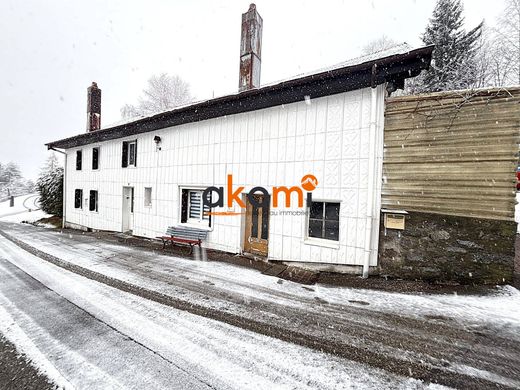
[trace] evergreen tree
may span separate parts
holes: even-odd
[[[39,202],[42,210],[49,214],[58,216],[62,216],[63,202],[63,169],[59,164],[55,154],[51,155],[42,169],[38,178],[36,186],[40,196]]]
[[[430,69],[424,72],[418,79],[415,87],[417,92],[431,92],[447,90],[470,88],[474,86],[478,78],[478,67],[476,59],[483,22],[467,33],[463,27],[464,22],[463,7],[460,0],[438,0],[431,19],[422,38],[423,42],[427,45],[435,44],[435,49],[432,56],[432,63]]]

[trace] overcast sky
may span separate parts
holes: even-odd
[[[126,103],[134,103],[151,74],[164,72],[178,74],[189,82],[197,100],[236,91],[238,87],[239,50],[241,13],[247,11],[250,1],[176,1],[170,0],[116,1],[0,0],[0,162],[14,161],[19,164],[26,177],[35,179],[47,154],[43,143],[83,133],[86,125],[86,88],[95,80],[102,90],[102,126],[120,120],[120,108]],[[256,0],[257,9],[264,19],[261,83],[267,83],[324,67],[358,56],[364,44],[384,34],[397,41],[405,41],[417,47],[436,0],[305,1]],[[491,25],[503,7],[503,1],[465,0],[466,27],[471,28],[483,19]]]

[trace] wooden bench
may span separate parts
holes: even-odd
[[[165,236],[156,237],[162,240],[163,245],[163,249],[165,249],[167,242],[171,242],[172,246],[176,244],[176,243],[185,244],[190,246],[190,250],[189,254],[192,254],[194,245],[201,247],[201,242],[207,237],[208,231],[206,230],[183,226],[168,226]]]

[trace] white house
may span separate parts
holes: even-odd
[[[86,133],[47,144],[48,148],[64,151],[66,157],[65,176],[64,222],[66,226],[132,233],[137,236],[155,237],[163,234],[168,226],[183,224],[209,230],[205,247],[235,253],[251,253],[272,260],[305,263],[323,268],[335,266],[368,272],[368,266],[376,266],[381,195],[384,114],[385,96],[397,88],[402,88],[405,79],[416,75],[430,64],[432,47],[381,55],[382,58],[364,58],[319,72],[266,86],[259,86],[262,20],[253,5],[243,16],[240,70],[240,92],[188,105],[120,125],[100,129],[101,92],[94,83],[88,90],[88,117]],[[209,208],[202,205],[202,191],[210,186],[223,187],[225,206]],[[246,196],[256,186],[264,187],[269,194],[269,207],[253,206]],[[232,175],[233,191],[245,187],[236,197],[244,201],[245,210],[236,201],[231,209],[227,207],[228,175]],[[310,201],[301,179],[310,173],[319,181]],[[280,186],[301,188],[291,191],[291,205],[286,207],[284,192],[275,190]],[[304,196],[302,208],[298,204],[299,190]],[[216,201],[217,193],[212,193],[212,201]]]

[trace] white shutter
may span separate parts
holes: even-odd
[[[200,221],[201,217],[202,203],[202,192],[200,191],[190,191],[189,194],[189,203],[188,218]]]

